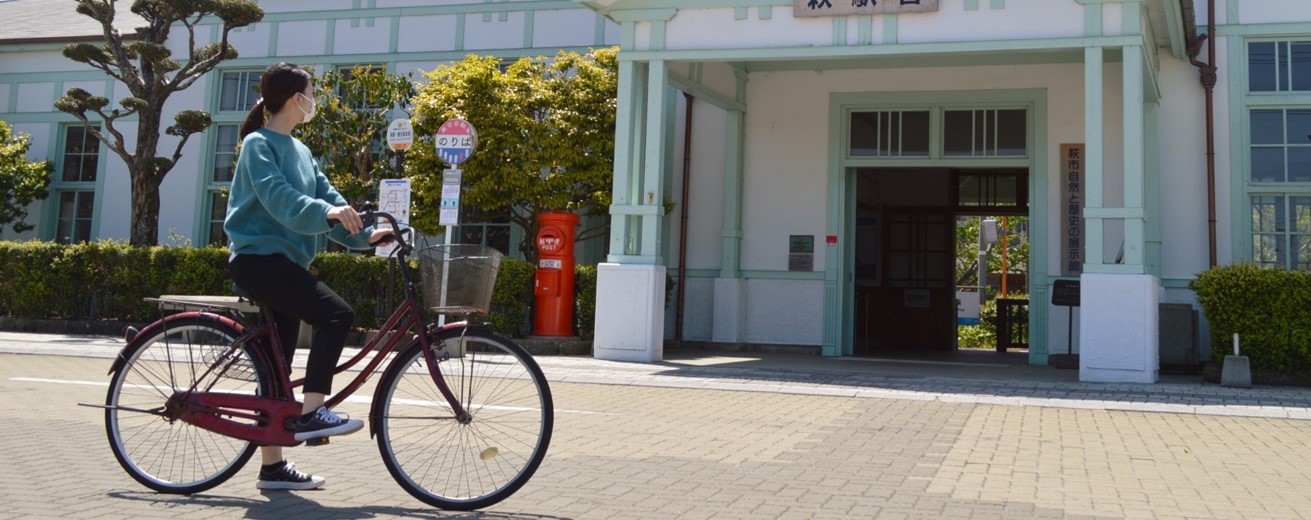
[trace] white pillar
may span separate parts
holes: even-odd
[[[1106,274],[1086,273],[1081,277],[1080,380],[1088,382],[1108,382],[1155,383],[1159,381],[1159,349],[1158,326],[1159,281],[1154,276],[1143,274]]]
[[[607,262],[598,266],[596,309],[593,355],[599,359],[634,361],[659,361],[663,355],[666,273],[662,255],[663,218],[663,176],[668,159],[665,149],[670,97],[666,95],[667,71],[664,61],[657,60],[647,64],[636,64],[626,68],[621,61],[619,104],[617,126],[614,201],[611,206],[611,251]],[[625,82],[625,71],[631,76]]]
[[[1145,121],[1142,47],[1126,46],[1123,53],[1123,144],[1124,202],[1120,208],[1103,208],[1102,186],[1103,170],[1092,167],[1094,151],[1090,143],[1088,154],[1088,206],[1085,210],[1088,226],[1086,237],[1089,255],[1081,280],[1080,381],[1154,383],[1159,380],[1159,302],[1161,289],[1158,278],[1145,272],[1145,236],[1144,127]],[[1101,224],[1106,217],[1125,221],[1124,254],[1122,263],[1108,264],[1099,247],[1103,240]],[[1089,69],[1093,62],[1101,59],[1089,59]],[[1087,127],[1091,135],[1093,124]]]
[[[596,327],[593,342],[593,356],[598,359],[621,361],[654,362],[662,360],[664,331],[664,301],[666,270],[664,265],[601,263],[598,267],[596,319]]]

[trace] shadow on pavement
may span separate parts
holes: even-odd
[[[323,491],[288,492],[284,491],[260,491],[267,501],[237,496],[197,494],[193,495],[170,495],[147,492],[123,491],[113,491],[105,494],[114,498],[148,503],[156,507],[187,507],[245,509],[244,518],[260,520],[280,519],[298,515],[307,515],[316,519],[335,520],[370,519],[382,516],[454,520],[466,519],[507,520],[567,520],[567,517],[544,515],[480,511],[470,512],[444,511],[431,508],[413,508],[379,505],[370,505],[354,507],[335,507],[325,506],[299,493],[318,493]]]
[[[695,349],[677,349],[668,352],[657,375],[667,377],[718,379],[745,385],[751,384],[816,386],[999,398],[1033,398],[1177,405],[1209,405],[1311,408],[1311,389],[1295,387],[1257,387],[1249,389],[1233,388],[1203,383],[1199,375],[1162,374],[1159,384],[1110,383],[1087,383],[1078,381],[1078,370],[1062,370],[1040,365],[1028,365],[1024,355],[977,353],[939,359],[829,357],[795,354],[703,351]]]

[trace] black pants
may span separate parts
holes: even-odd
[[[279,337],[287,364],[291,361],[297,341],[301,320],[313,326],[314,331],[303,392],[330,394],[333,373],[342,351],[347,335],[354,323],[355,316],[352,307],[330,288],[313,277],[308,271],[281,255],[237,255],[229,264],[229,273],[234,282],[258,302],[273,309]]]

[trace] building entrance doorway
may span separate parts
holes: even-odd
[[[857,355],[909,354],[952,351],[957,348],[957,296],[959,281],[958,229],[973,216],[1013,215],[1019,218],[1028,217],[1027,169],[889,168],[855,168],[853,297],[853,353]],[[1023,286],[1025,277],[1018,276],[1013,280]]]

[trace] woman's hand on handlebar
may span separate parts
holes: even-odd
[[[389,244],[395,240],[395,235],[393,230],[385,228],[375,228],[370,237],[369,238],[369,243],[375,247]]]
[[[330,209],[327,214],[328,220],[334,220],[342,224],[351,235],[357,233],[364,227],[362,219],[358,212],[353,208],[349,206],[338,206]]]

